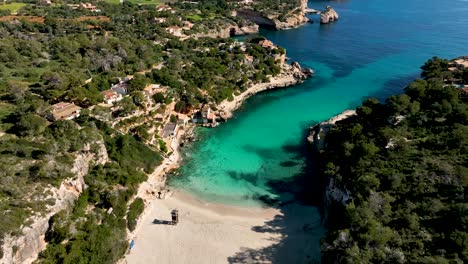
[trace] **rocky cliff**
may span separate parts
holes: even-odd
[[[321,12],[320,17],[320,23],[323,24],[329,23],[335,21],[339,19],[339,15],[338,14],[331,6],[327,6],[325,10]]]
[[[286,21],[279,21],[278,19],[274,19],[276,29],[281,30],[289,29],[297,27],[309,21],[309,20],[305,15],[303,12],[287,16]]]
[[[259,32],[259,27],[257,24],[253,25],[243,25],[241,26],[237,24],[230,24],[218,30],[214,30],[204,33],[198,33],[191,35],[191,37],[200,38],[204,37],[217,38],[228,38],[234,36],[246,35],[251,34],[255,34]]]
[[[320,123],[310,128],[309,134],[307,138],[312,147],[313,151],[317,154],[321,153],[325,146],[325,139],[326,135],[330,130],[337,122],[345,119],[355,115],[357,111],[353,110],[346,110],[340,114],[331,118],[328,120]],[[344,204],[350,199],[351,199],[351,195],[349,191],[336,185],[333,179],[330,179],[326,188],[324,198],[326,203],[335,202],[339,203]]]
[[[246,19],[253,22],[262,27],[279,30],[281,30],[293,28],[303,24],[310,20],[305,16],[307,7],[307,0],[300,0],[298,7],[290,11],[286,14],[268,14],[265,12],[256,11],[250,8],[246,7],[241,8],[236,11],[236,16]],[[282,19],[278,18],[282,17]]]
[[[337,122],[343,120],[356,114],[356,110],[346,110],[340,114],[331,118],[328,120],[320,123],[310,128],[309,134],[307,139],[312,146],[315,152],[320,152],[325,146],[325,137],[328,132]]]
[[[84,175],[87,174],[91,164],[105,164],[108,160],[107,151],[103,141],[93,142],[93,151],[90,144],[87,144],[81,152],[77,153],[72,171],[75,175],[75,177],[64,180],[58,188],[51,187],[43,192],[48,194],[44,199],[51,199],[55,200],[54,205],[48,206],[45,214],[41,215],[35,215],[28,219],[31,224],[23,226],[21,230],[21,235],[17,236],[7,236],[4,241],[3,248],[4,255],[0,262],[1,264],[31,263],[36,260],[39,253],[46,248],[45,234],[49,226],[49,219],[58,212],[71,206],[81,193],[86,186],[84,180]]]

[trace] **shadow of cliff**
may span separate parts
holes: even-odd
[[[314,171],[315,163],[311,156],[310,148],[306,138],[310,124],[304,126],[302,137],[303,141],[298,144],[285,144],[281,149],[292,156],[291,160],[281,162],[280,166],[288,168],[303,164],[299,159],[305,159],[305,163],[299,172],[292,177],[288,177],[284,180],[269,180],[266,184],[274,197],[263,195],[256,198],[266,206],[276,208],[279,212],[275,217],[262,225],[253,227],[251,231],[269,234],[271,245],[263,248],[256,248],[244,247],[226,260],[230,263],[320,263],[320,238],[324,235],[322,201],[322,183]],[[271,156],[267,150],[251,149],[267,160]],[[252,175],[248,179],[255,181],[256,177]]]
[[[381,88],[367,96],[362,97],[357,100],[355,100],[348,105],[347,109],[353,109],[362,104],[366,99],[371,98],[376,98],[383,103],[388,97],[393,95],[402,93],[405,88],[413,81],[419,77],[419,73],[414,73],[393,78],[385,82],[381,87]]]

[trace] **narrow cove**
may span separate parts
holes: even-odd
[[[198,129],[200,140],[185,150],[183,166],[178,170],[178,176],[170,178],[169,186],[188,192],[200,200],[238,206],[263,206],[276,198],[279,202],[272,206],[280,208],[284,216],[264,225],[286,234],[293,231],[287,229],[288,223],[302,217],[301,212],[307,210],[313,214],[309,222],[304,221],[304,228],[316,241],[315,248],[309,248],[305,259],[320,261],[319,241],[325,229],[320,222],[321,191],[318,186],[316,177],[310,172],[305,135],[310,126],[357,105],[366,97],[376,97],[380,99],[399,92],[419,74],[418,66],[432,56],[451,58],[467,53],[468,41],[459,37],[458,32],[468,32],[468,24],[452,20],[454,16],[461,17],[468,7],[466,2],[456,1],[449,7],[437,1],[414,1],[410,3],[399,0],[394,2],[378,1],[347,1],[333,2],[333,6],[341,15],[340,21],[329,25],[307,24],[299,28],[287,31],[261,31],[262,35],[287,49],[287,56],[307,67],[312,67],[317,74],[301,85],[257,95],[250,99],[235,113],[235,117],[228,122],[214,129]],[[256,252],[239,252],[237,260],[241,261],[244,254],[269,255],[270,259],[281,261],[289,243],[299,243],[286,238],[274,247]],[[308,1],[311,8],[323,8],[329,1]],[[438,12],[437,22],[431,15]]]
[[[451,58],[466,52],[468,40],[458,38],[449,22],[451,14],[464,12],[458,5],[442,13],[441,21],[433,27],[431,35],[422,35],[420,31],[430,11],[419,9],[424,1],[417,1],[412,11],[402,11],[407,4],[403,1],[388,3],[384,1],[365,1],[361,2],[335,2],[336,9],[343,15],[339,22],[327,25],[307,24],[299,28],[286,31],[261,31],[262,35],[287,49],[287,57],[315,70],[316,75],[301,85],[259,94],[250,99],[235,113],[235,117],[228,122],[214,129],[199,129],[200,140],[185,150],[184,164],[179,171],[180,175],[171,179],[170,185],[186,190],[201,198],[228,204],[256,205],[260,196],[268,195],[272,198],[278,198],[270,183],[289,179],[304,172],[306,160],[304,135],[310,126],[357,105],[366,97],[376,97],[380,99],[401,91],[405,85],[418,76],[418,66],[434,55]],[[309,1],[309,7],[318,8],[328,2],[324,1]],[[434,10],[443,6],[432,1]],[[398,21],[393,18],[399,11],[401,16]],[[468,29],[467,24],[458,26]],[[459,0],[459,5],[468,5]]]

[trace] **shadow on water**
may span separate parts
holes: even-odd
[[[315,160],[311,156],[310,146],[306,140],[309,126],[318,122],[310,122],[307,126],[303,124],[303,134],[301,138],[305,139],[299,144],[289,143],[282,145],[281,151],[288,154],[290,158],[286,160],[278,161],[278,167],[286,169],[301,166],[301,170],[293,176],[278,180],[268,180],[266,184],[270,192],[276,196],[260,195],[253,197],[268,207],[272,207],[280,211],[275,217],[262,225],[253,227],[251,231],[270,234],[274,237],[271,245],[260,249],[244,247],[227,259],[229,263],[320,263],[320,238],[324,236],[325,229],[323,225],[324,216],[323,199],[323,191],[324,181],[317,176]],[[395,87],[404,87],[414,79],[415,74],[409,75],[389,80],[374,94],[368,97],[376,97],[382,101],[391,94],[396,93]],[[241,180],[245,180],[254,185],[258,184],[259,179],[265,171],[260,170],[255,174],[248,175],[231,172],[231,177]],[[252,146],[244,146],[245,150],[255,153],[265,160],[270,160],[275,156],[271,152],[276,150],[259,148]],[[362,103],[362,99],[352,104],[353,108]]]
[[[380,90],[371,96],[376,98],[383,102],[391,95],[400,94],[403,90],[406,87],[412,82],[421,76],[419,72],[414,72],[416,73],[406,75],[391,79],[385,82]]]
[[[362,104],[366,99],[371,98],[376,98],[382,103],[386,101],[389,96],[402,93],[405,87],[406,87],[413,81],[419,77],[419,73],[413,73],[415,74],[410,74],[403,76],[391,79],[385,82],[379,90],[374,93],[369,95],[353,101],[353,102],[348,105],[347,109],[353,109]]]
[[[226,260],[230,263],[320,263],[320,239],[324,234],[322,202],[322,188],[323,184],[314,171],[315,165],[314,161],[310,156],[310,148],[308,143],[305,139],[309,129],[304,128],[302,137],[304,140],[297,145],[289,144],[283,146],[282,150],[295,157],[306,157],[305,164],[297,174],[284,180],[270,180],[266,183],[270,192],[277,196],[260,195],[255,198],[266,206],[276,208],[279,212],[273,219],[266,222],[262,225],[253,227],[251,231],[272,234],[272,245],[259,249],[244,247]],[[256,175],[238,175],[238,173],[231,172],[229,176],[253,182],[257,180]],[[301,165],[298,161],[293,160],[281,162],[280,166],[287,167]],[[249,151],[254,151],[264,157],[271,157],[264,149],[250,148]]]

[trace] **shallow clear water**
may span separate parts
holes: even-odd
[[[271,187],[271,181],[291,179],[304,173],[305,157],[301,151],[304,144],[304,135],[306,128],[358,104],[365,98],[370,96],[382,98],[398,92],[419,74],[419,66],[432,56],[449,58],[468,54],[468,0],[443,1],[439,0],[353,0],[349,1],[309,1],[309,7],[321,9],[330,3],[341,16],[338,22],[327,25],[317,23],[318,17],[311,16],[317,22],[287,31],[262,31],[261,34],[287,49],[287,55],[293,61],[298,61],[304,66],[313,68],[316,73],[314,77],[295,87],[257,95],[247,101],[232,120],[214,129],[200,129],[201,141],[193,145],[186,152],[187,156],[178,176],[171,179],[170,185],[186,190],[200,198],[223,203],[243,205],[255,205],[259,195],[267,195],[285,200],[288,196]]]

